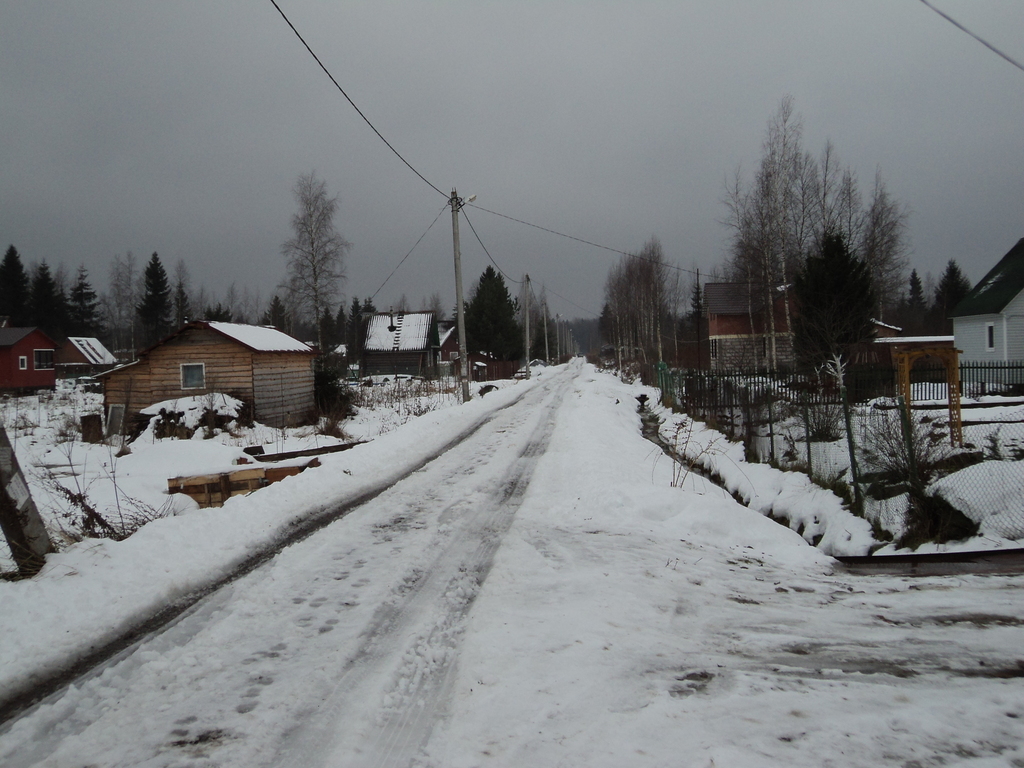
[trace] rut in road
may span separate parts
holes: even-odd
[[[286,548],[264,564],[199,601],[168,624],[0,728],[0,764],[14,768],[44,764],[57,768],[97,765],[167,768],[205,757],[222,766],[298,765],[337,764],[409,764],[442,714],[455,658],[470,609],[552,433],[554,414],[577,372],[570,370],[551,376],[468,429],[444,452],[335,523]]]
[[[554,426],[554,416],[563,399],[566,382],[562,381],[545,405],[535,429],[489,501],[461,523],[459,533],[453,537],[421,579],[413,583],[399,601],[382,606],[365,632],[359,649],[346,663],[330,696],[313,722],[291,738],[272,764],[307,768],[319,764],[354,766],[403,766],[413,764],[438,719],[444,716],[467,614],[492,567],[495,554],[521,503],[536,464],[547,448]],[[380,697],[379,680],[390,673],[390,684]]]

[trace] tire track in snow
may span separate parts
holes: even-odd
[[[573,374],[569,371],[551,380],[548,398],[526,443],[492,495],[492,502],[484,505],[462,523],[421,579],[416,580],[400,598],[381,607],[363,634],[363,642],[341,670],[332,693],[313,722],[291,736],[272,764],[305,768],[319,764],[359,766],[400,766],[414,764],[436,721],[443,716],[452,687],[459,647],[469,612],[492,567],[494,557],[522,501],[539,458],[544,454],[554,429],[554,418]],[[381,678],[389,680],[381,691]]]
[[[394,486],[469,439],[498,416],[523,400],[532,390],[526,390],[498,409],[483,414],[428,457],[354,496],[330,505],[320,513],[294,522],[289,530],[256,549],[229,572],[170,602],[161,602],[149,616],[140,617],[139,621],[120,635],[88,650],[77,658],[69,659],[58,669],[37,673],[23,685],[12,690],[0,691],[0,733],[16,718],[70,686],[95,675],[97,671],[130,653],[148,638],[155,636],[187,615],[205,598],[245,576],[271,560],[284,549],[307,538],[373,500]]]

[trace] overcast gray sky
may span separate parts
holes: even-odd
[[[723,260],[728,240],[722,201],[726,177],[755,167],[768,118],[788,93],[804,122],[804,147],[816,155],[830,138],[843,164],[853,167],[867,195],[879,167],[892,194],[910,208],[911,266],[937,276],[952,257],[974,282],[1024,235],[1024,74],[915,0],[824,0],[623,2],[342,2],[279,0],[280,5],[358,106],[408,161],[441,190],[478,195],[478,205],[614,248],[633,251],[656,235],[671,262],[705,271]],[[337,226],[351,243],[344,295],[371,295],[441,211],[447,201],[401,164],[344,100],[268,1],[146,2],[52,2],[6,3],[0,23],[0,241],[16,245],[24,260],[86,267],[102,291],[113,254],[158,252],[169,271],[183,258],[195,281],[222,295],[231,282],[269,297],[285,273],[279,245],[288,237],[296,176],[313,169],[341,199]],[[469,209],[469,217],[500,268],[517,279],[524,273],[547,287],[552,311],[574,316],[600,312],[604,279],[616,255]],[[442,217],[375,301],[382,309],[405,293],[414,308],[435,291],[454,304],[450,214]],[[1019,61],[1024,59],[1024,10],[1019,0],[933,0],[934,4]],[[464,274],[470,286],[489,262],[467,227],[462,227]]]

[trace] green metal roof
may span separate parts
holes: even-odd
[[[1000,313],[1024,288],[1024,237],[985,275],[952,311],[950,317],[960,317]]]

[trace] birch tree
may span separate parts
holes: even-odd
[[[293,236],[282,245],[282,252],[287,260],[289,288],[297,306],[309,313],[317,331],[319,348],[324,351],[324,343],[321,320],[334,304],[344,277],[344,256],[351,246],[335,228],[334,219],[338,206],[338,198],[329,196],[326,183],[312,172],[300,176],[293,190],[298,208],[292,219]]]

